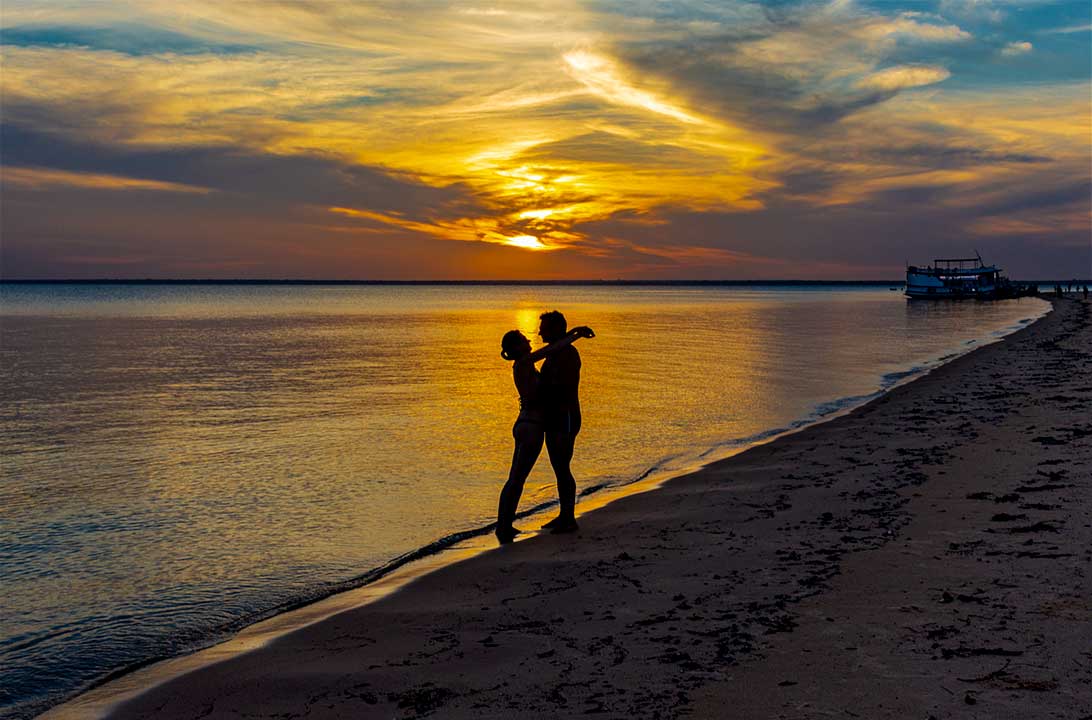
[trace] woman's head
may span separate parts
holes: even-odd
[[[529,340],[518,330],[511,330],[503,336],[501,346],[502,346],[501,355],[503,359],[515,361],[530,353],[531,349]]]

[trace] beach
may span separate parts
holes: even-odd
[[[325,597],[340,611],[357,602],[353,589],[389,590],[470,550],[492,549],[498,494],[512,458],[512,423],[519,406],[510,365],[497,355],[500,336],[513,327],[533,338],[543,309],[562,306],[574,322],[597,328],[597,338],[582,341],[584,421],[574,466],[586,511],[861,404],[943,362],[1028,325],[1052,307],[1039,297],[986,303],[909,303],[886,285],[658,286],[449,286],[185,284],[0,284],[0,364],[0,452],[5,482],[0,484],[0,518],[12,550],[0,555],[6,610],[0,622],[0,717],[29,718],[120,675],[136,685],[135,669],[181,657],[187,669],[224,657],[225,649],[273,619],[281,635],[305,607],[309,622]],[[526,482],[520,511],[549,517],[558,492],[545,455]],[[546,517],[522,521],[536,528]]]
[[[171,679],[113,710],[112,718],[281,717],[532,717],[830,717],[1087,717],[1092,707],[1092,527],[1089,520],[1092,462],[1092,308],[1086,300],[1062,299],[1053,312],[1027,328],[961,357],[842,416],[796,432],[581,516],[578,535],[535,537],[435,570],[388,597],[297,630],[251,652]]]

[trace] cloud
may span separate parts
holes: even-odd
[[[451,220],[435,220],[424,222],[394,215],[379,213],[369,210],[340,207],[329,207],[329,211],[339,215],[381,225],[391,226],[439,238],[469,242],[484,242],[542,250],[554,250],[564,246],[543,243],[541,238],[514,230],[506,232],[504,223],[498,218],[459,218]]]
[[[1086,34],[1092,32],[1092,24],[1087,24],[1067,26],[1040,30],[1040,33],[1047,34],[1072,34],[1077,33]]]
[[[701,108],[704,116],[754,129],[796,133],[839,122],[846,117],[888,101],[899,92],[944,80],[950,71],[938,63],[915,62],[898,71],[891,69],[892,61],[908,53],[928,55],[934,48],[965,44],[974,38],[970,32],[936,17],[910,12],[896,12],[892,15],[862,9],[854,3],[840,2],[825,4],[788,4],[742,24],[726,25],[720,36],[676,39],[661,28],[664,39],[619,40],[611,50],[638,75],[657,79],[675,89],[689,107]]]
[[[576,50],[565,54],[563,58],[574,77],[582,83],[592,92],[610,102],[641,109],[677,120],[684,123],[697,124],[704,123],[700,119],[651,92],[637,88],[622,78],[613,63],[607,58],[585,50]]]
[[[1014,230],[1032,223],[1018,203],[1036,187],[1060,191],[1088,177],[1087,64],[1072,34],[1034,30],[1076,26],[1084,9],[1036,4],[1019,16],[1039,24],[1016,24],[1013,3],[735,2],[620,1],[506,4],[299,2],[228,3],[193,0],[182,13],[174,0],[56,5],[45,22],[37,4],[8,0],[2,19],[5,251],[64,240],[63,257],[95,257],[85,246],[125,232],[106,212],[125,217],[128,196],[180,223],[202,222],[230,237],[234,255],[208,239],[192,249],[231,266],[275,270],[277,252],[317,270],[342,267],[328,258],[370,257],[372,272],[411,272],[416,266],[397,251],[430,253],[421,269],[485,258],[484,274],[521,267],[502,244],[525,235],[556,251],[537,254],[533,274],[775,271],[792,257],[828,273],[857,261],[875,270],[883,258],[861,256],[885,220],[956,242],[962,229],[997,227],[1008,243],[1030,242]],[[111,246],[114,257],[197,263],[199,259]],[[1073,201],[1045,207],[1067,239],[1076,221]],[[1035,32],[1035,52],[1020,63],[999,61],[998,53],[1021,45]],[[51,234],[44,219],[74,213],[65,233]],[[169,234],[145,211],[139,214],[157,238]],[[1070,242],[1038,232],[1035,243]]]
[[[1021,41],[1019,42],[1010,42],[1001,50],[1001,54],[1008,57],[1016,56],[1026,54],[1031,52],[1033,48],[1032,43],[1025,41]]]
[[[134,190],[165,192],[202,193],[211,192],[208,188],[178,183],[142,179],[108,174],[77,172],[29,167],[19,167],[5,166],[0,169],[0,182],[9,187],[14,187],[45,191],[59,187],[68,187],[107,190],[129,191]]]
[[[857,81],[857,87],[864,89],[871,89],[886,92],[894,92],[904,89],[939,83],[950,77],[951,73],[946,69],[941,67],[917,66],[901,66],[884,69],[866,76]]]
[[[160,190],[229,193],[241,202],[280,203],[321,206],[365,201],[382,211],[419,214],[425,216],[481,211],[465,188],[458,186],[432,187],[378,168],[345,163],[336,158],[301,154],[283,156],[255,153],[245,148],[229,146],[177,146],[166,148],[135,147],[45,133],[14,124],[0,124],[0,140],[4,148],[4,180],[11,178],[20,186],[42,188],[50,184],[89,188],[124,190]]]
[[[924,42],[945,43],[966,41],[972,38],[972,34],[954,24],[922,22],[912,13],[903,13],[894,19],[870,19],[862,22],[855,28],[851,29],[851,33],[859,37],[866,38],[888,44],[902,40],[908,40]]]
[[[0,35],[0,44],[5,45],[31,47],[83,47],[99,50],[107,50],[131,55],[194,54],[216,53],[220,54],[251,53],[260,50],[259,46],[225,42],[214,42],[203,38],[141,24],[119,23],[108,27],[89,27],[77,25],[40,25],[36,24],[5,27]]]

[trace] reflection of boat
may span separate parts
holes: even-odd
[[[973,258],[943,258],[934,260],[933,265],[924,267],[908,266],[906,270],[906,295],[911,298],[942,299],[958,299],[965,298],[988,299],[1005,298],[1036,294],[1035,286],[1013,283],[1001,275],[1001,269],[995,266],[983,264],[980,255]]]

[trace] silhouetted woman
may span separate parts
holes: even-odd
[[[595,335],[586,325],[572,329],[562,338],[532,353],[530,341],[518,330],[510,331],[503,336],[501,355],[504,359],[513,361],[513,377],[519,397],[520,411],[512,430],[515,446],[510,472],[499,499],[497,527],[495,533],[501,544],[510,543],[519,532],[512,525],[525,482],[540,454],[543,446],[545,427],[545,416],[543,401],[539,394],[539,373],[534,363],[581,338],[591,338]]]

